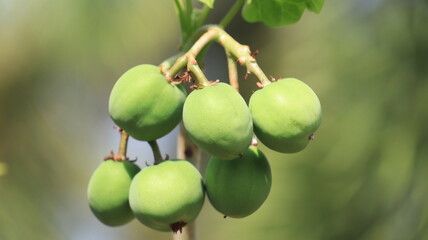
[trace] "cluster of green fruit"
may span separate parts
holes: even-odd
[[[192,91],[188,96],[182,86],[168,81],[157,66],[149,65],[139,65],[129,70],[117,81],[110,95],[109,108],[110,116],[116,124],[133,138],[144,141],[153,141],[162,137],[171,132],[181,120],[189,137],[199,147],[211,155],[205,174],[205,182],[197,169],[187,160],[165,160],[160,163],[140,169],[137,165],[125,159],[103,161],[90,180],[88,191],[89,204],[96,217],[103,223],[113,226],[122,225],[135,217],[143,224],[156,230],[176,232],[196,218],[202,207],[206,193],[214,208],[225,216],[239,218],[246,217],[258,209],[267,198],[271,187],[271,170],[265,155],[256,147],[251,144],[254,134],[267,147],[279,152],[288,153],[298,152],[305,148],[320,124],[321,118],[321,108],[317,96],[306,84],[292,77],[272,82],[257,91],[252,95],[248,106],[239,93],[228,84],[215,82]]]

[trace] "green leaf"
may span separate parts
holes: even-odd
[[[310,11],[317,13],[320,12],[324,4],[325,0],[246,0],[242,13],[244,19],[249,22],[261,22],[270,27],[279,27],[295,23],[299,21],[303,13],[306,8]]]
[[[207,5],[208,7],[213,8],[214,2],[216,0],[198,0],[201,2]]]
[[[285,2],[296,4],[306,3],[307,2],[312,1],[310,0],[282,0]]]
[[[319,1],[317,0],[307,0],[309,1],[301,0],[247,0],[244,6],[242,13],[244,19],[249,22],[261,22],[270,27],[280,27],[286,25],[295,23],[300,20],[303,13],[307,6],[306,4],[310,1]]]
[[[325,0],[309,0],[311,1],[307,1],[306,3],[308,10],[316,13],[320,13],[321,10],[324,4]]]

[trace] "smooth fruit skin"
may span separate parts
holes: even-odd
[[[155,140],[166,135],[176,127],[181,120],[182,113],[182,109],[186,96],[184,89],[168,82],[164,76],[160,73],[159,67],[152,65],[145,64],[133,67],[122,75],[113,87],[109,101],[109,112],[111,117],[116,124],[127,132],[132,137],[139,140],[150,141]]]
[[[208,153],[216,157],[229,160],[241,156],[247,149],[251,142],[253,133],[253,127],[251,115],[246,103],[236,90],[229,85],[224,83],[219,83],[214,85],[205,87],[201,89],[191,92],[185,102],[183,110],[183,122],[187,133],[193,142]]]
[[[103,223],[110,226],[117,226],[122,225],[132,220],[134,217],[129,205],[128,194],[132,179],[140,170],[138,166],[131,162],[125,161],[120,161],[106,160],[94,172],[90,180],[87,193],[90,207],[95,216]]]
[[[187,224],[192,222],[198,215],[203,205],[205,196],[205,191],[202,178],[198,170],[189,162],[185,160],[168,160],[155,165],[144,168],[137,174],[132,182],[129,193],[130,205],[132,210],[139,221],[150,228],[161,231],[172,231],[171,224],[183,223]],[[180,229],[174,229],[175,232]]]
[[[271,171],[270,166],[264,154],[256,147],[250,146],[242,158],[226,161],[216,158],[210,158],[206,171],[206,183],[207,195],[213,207],[218,211],[227,217],[240,218],[246,217],[256,211],[263,203],[269,194],[271,186]]]
[[[322,115],[321,106],[318,98],[311,88],[301,81],[294,78],[287,78],[272,83],[257,91],[250,97],[249,107],[253,118],[255,134],[262,143],[273,150],[284,153],[291,153],[298,152],[304,149],[308,144],[313,135],[320,125]]]

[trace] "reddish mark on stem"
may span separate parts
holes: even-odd
[[[252,73],[249,71],[247,71],[244,77],[244,80],[247,80],[248,76]]]
[[[250,56],[254,58],[259,54],[259,51],[257,50]]]
[[[257,82],[256,84],[259,88],[263,88],[264,86],[261,82]]]
[[[242,58],[238,58],[234,60],[241,65],[244,65],[245,63],[245,57],[244,59]]]

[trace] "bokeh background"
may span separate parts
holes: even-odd
[[[269,158],[273,173],[273,186],[267,201],[256,213],[244,219],[225,219],[206,202],[197,224],[199,239],[210,239],[377,240],[428,240],[428,51],[428,3],[424,0],[327,0],[320,15],[306,12],[298,24],[272,30],[260,24],[247,24],[238,16],[227,30],[238,40],[260,51],[257,60],[266,73],[276,77],[297,77],[312,86],[323,104],[324,118],[315,140],[306,150],[297,154],[279,154],[260,146]],[[122,227],[110,228],[99,223],[91,213],[86,200],[86,189],[91,174],[110,150],[116,150],[119,138],[108,115],[108,96],[113,85],[120,75],[132,66],[143,63],[158,64],[164,59],[176,53],[179,41],[179,27],[171,1],[137,0],[73,0],[51,1],[0,0],[0,240],[34,239],[55,240],[171,239],[171,234],[154,232],[135,221]],[[207,74],[211,80],[228,78],[223,50],[214,44],[205,61]],[[137,157],[140,166],[153,160],[147,144],[131,140],[128,153],[131,158]],[[162,152],[175,156],[177,129],[160,141]],[[231,3],[218,0],[209,21],[215,23],[225,13]],[[246,100],[256,88],[254,76],[241,82],[242,93]]]

